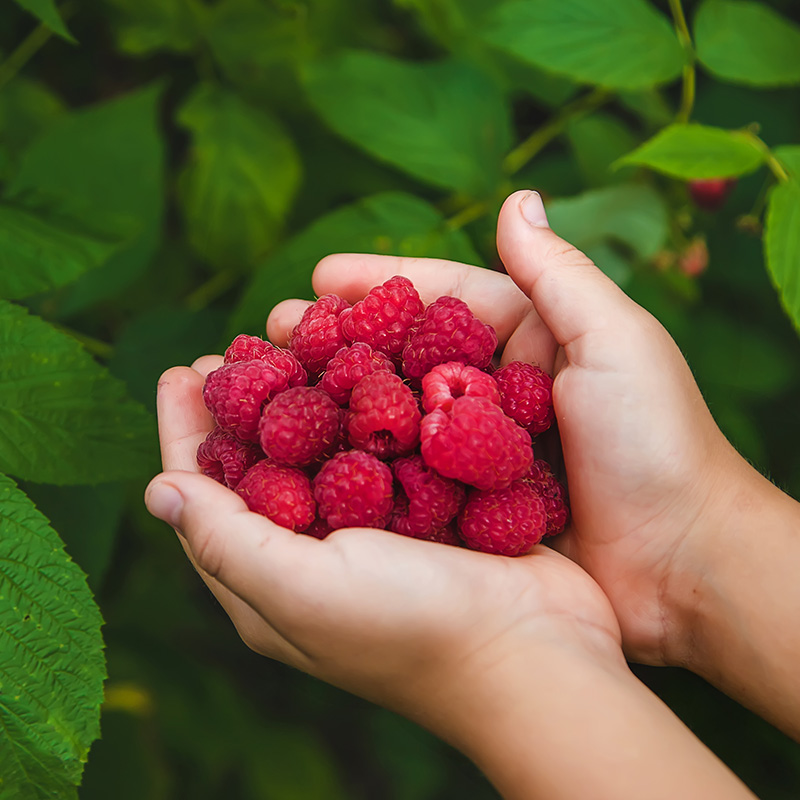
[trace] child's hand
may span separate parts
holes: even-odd
[[[195,451],[213,424],[200,396],[205,373],[219,365],[219,357],[207,356],[195,363],[196,369],[174,367],[161,378],[158,395],[159,425],[165,473],[155,478],[146,495],[150,511],[179,529],[184,548],[251,648],[409,716],[447,737],[454,717],[472,705],[477,682],[483,686],[506,661],[533,657],[543,663],[552,649],[589,662],[607,662],[624,669],[616,620],[605,596],[587,574],[563,556],[545,547],[536,547],[531,555],[514,559],[487,555],[368,529],[349,529],[333,532],[323,541],[283,529],[251,511],[235,493],[197,472]]]
[[[445,293],[463,298],[480,318],[494,326],[504,347],[503,361],[533,361],[555,375],[554,400],[568,478],[573,525],[554,545],[588,570],[606,592],[619,619],[628,656],[649,663],[681,662],[686,629],[671,602],[677,594],[691,594],[698,564],[684,570],[684,560],[693,561],[692,542],[703,532],[716,526],[727,498],[716,487],[741,462],[713,422],[679,349],[661,325],[633,301],[584,256],[548,229],[538,194],[518,193],[508,198],[499,218],[498,249],[511,278],[494,272],[445,261],[360,255],[336,255],[322,260],[313,277],[316,294],[334,292],[353,302],[394,273],[410,277],[427,303]],[[275,344],[283,344],[306,304],[289,300],[274,309],[267,328]]]

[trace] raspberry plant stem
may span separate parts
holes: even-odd
[[[53,31],[43,23],[37,26],[19,45],[0,66],[0,90],[13,79],[25,65],[47,42],[53,34]],[[68,2],[57,11],[65,22],[74,12],[76,8],[74,2]]]
[[[695,67],[696,55],[684,12],[682,7],[681,0],[669,0],[669,5],[678,38],[684,51],[686,62],[683,68],[682,94],[680,107],[676,116],[676,121],[682,123],[689,122],[695,99],[696,72]]]

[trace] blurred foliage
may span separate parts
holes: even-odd
[[[153,392],[160,371],[221,347],[238,331],[261,332],[269,307],[289,296],[311,296],[310,275],[317,260],[335,250],[437,256],[502,269],[492,241],[495,215],[508,192],[532,185],[546,196],[551,223],[666,325],[686,355],[717,421],[741,452],[793,496],[800,496],[797,461],[800,343],[800,12],[791,0],[562,0],[66,0],[4,0],[0,30],[0,448],[0,478],[0,543],[14,558],[0,567],[0,797],[74,797],[89,746],[102,725],[82,777],[80,798],[147,798],[479,800],[497,795],[467,760],[408,722],[247,651],[164,527],[145,514],[140,492],[157,466]],[[762,798],[795,798],[800,782],[800,751],[795,744],[694,677],[678,670],[636,670]],[[685,182],[720,176],[739,180],[719,211],[694,206]],[[108,671],[103,708],[102,611]],[[23,596],[13,588],[23,572],[32,590]],[[63,686],[53,691],[52,670],[63,672]]]

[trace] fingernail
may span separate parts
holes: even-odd
[[[530,191],[522,200],[520,204],[520,210],[523,217],[529,224],[535,227],[549,227],[549,225],[543,203],[542,199],[539,193],[535,191]]]
[[[183,497],[175,487],[163,481],[157,481],[149,485],[145,498],[146,506],[152,515],[167,522],[174,527],[178,526],[183,506]]]

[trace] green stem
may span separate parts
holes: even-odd
[[[199,287],[186,298],[186,304],[187,308],[193,311],[197,311],[206,308],[216,299],[223,294],[235,284],[240,275],[238,270],[230,269],[217,273]]]
[[[50,324],[58,330],[76,340],[81,344],[86,351],[101,359],[107,360],[113,355],[114,349],[111,344],[82,333],[62,324],[51,322]]]
[[[766,165],[770,170],[775,178],[780,182],[786,182],[791,179],[785,168],[774,155],[767,144],[751,129],[746,129],[743,133],[750,141],[752,145],[764,155]]]
[[[532,133],[529,137],[508,153],[503,162],[503,168],[506,174],[511,175],[515,174],[543,149],[548,144],[565,130],[570,122],[581,117],[602,105],[610,99],[611,95],[609,91],[602,88],[598,88],[587,94],[564,107],[562,111]]]
[[[42,23],[33,30],[8,57],[0,66],[0,89],[16,76],[29,60],[40,50],[53,34],[49,27]],[[65,21],[76,11],[74,2],[68,2],[57,11]]]
[[[681,104],[676,116],[676,122],[686,123],[690,118],[695,99],[696,75],[695,62],[696,58],[693,44],[681,0],[668,0],[678,38],[684,51],[686,62],[683,67]]]

